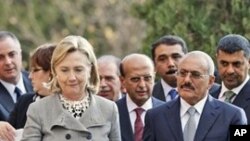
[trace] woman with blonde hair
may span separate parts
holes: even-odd
[[[52,79],[49,84],[51,91],[55,93],[33,104],[29,107],[27,114],[27,121],[24,129],[22,141],[60,141],[65,140],[82,141],[86,140],[99,141],[121,141],[119,122],[118,111],[114,102],[105,99],[96,95],[99,87],[99,76],[97,70],[97,61],[91,45],[87,40],[80,36],[71,36],[66,37],[60,41],[53,53],[51,64]]]

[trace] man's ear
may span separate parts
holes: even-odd
[[[209,75],[209,83],[208,81],[209,84],[208,89],[210,89],[213,85],[215,81],[215,76]]]

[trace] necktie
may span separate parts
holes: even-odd
[[[236,94],[232,91],[227,91],[223,94],[225,95],[225,100],[223,101],[227,102],[232,103],[232,99],[235,95]]]
[[[16,94],[16,99],[18,100],[22,93],[22,91],[17,87],[16,86],[14,91]]]
[[[144,110],[145,109],[140,108],[137,108],[133,110],[136,112],[136,118],[134,126],[135,130],[134,136],[135,140],[136,141],[142,141],[143,129],[144,128],[143,123],[141,117],[141,115]]]
[[[177,91],[174,89],[173,89],[169,91],[169,95],[170,95],[172,101],[176,96],[177,94]]]
[[[190,107],[187,112],[189,114],[189,118],[184,128],[184,141],[193,141],[194,139],[195,134],[196,130],[196,124],[194,118],[194,117],[196,110],[194,107]]]

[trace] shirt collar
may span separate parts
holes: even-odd
[[[15,85],[11,83],[7,82],[3,80],[0,80],[0,81],[10,94],[13,94],[16,86],[23,92],[21,93],[26,93],[26,91],[25,87],[23,83],[23,80],[22,73],[20,73],[20,78],[17,84],[18,85]]]
[[[206,101],[208,98],[208,94],[205,94],[207,95],[192,107],[195,107],[196,111],[200,114],[201,114],[205,105]],[[182,118],[186,113],[187,111],[191,106],[191,105],[187,103],[184,99],[180,98],[181,105],[181,109],[180,113]]]
[[[131,111],[132,113],[134,109],[138,107],[132,100],[128,94],[126,96],[126,101],[128,109],[129,114]],[[150,110],[153,106],[152,99],[151,97],[140,107],[143,108],[146,112],[149,108]]]
[[[236,87],[230,90],[233,91],[237,96],[241,90],[244,86],[249,80],[249,76],[247,75],[246,79],[244,80],[242,84],[237,87]],[[224,92],[228,91],[229,89],[225,87],[224,83],[222,80],[221,90],[219,98],[223,97]]]
[[[170,86],[170,85],[166,83],[163,79],[161,79],[161,83],[164,91],[165,96],[167,96],[170,90],[175,89],[177,89]]]

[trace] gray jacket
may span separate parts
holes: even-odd
[[[64,110],[60,101],[58,94],[54,94],[31,104],[27,112],[27,120],[26,124],[24,128],[23,137],[21,141],[62,141],[66,140],[75,141],[121,141],[118,110],[115,103],[98,96],[91,94],[91,102],[89,108],[87,109],[79,120],[75,119],[68,111]]]

